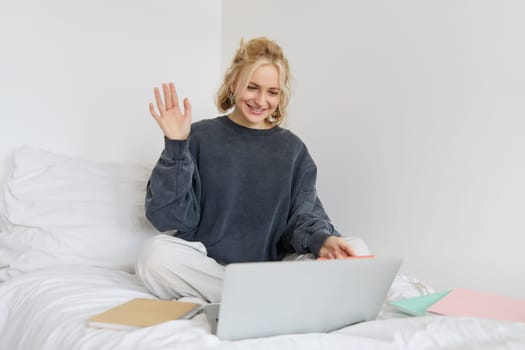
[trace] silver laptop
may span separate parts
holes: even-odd
[[[289,334],[332,331],[356,323],[376,319],[387,293],[402,262],[401,258],[389,257],[379,258],[317,261],[294,261],[230,264],[226,266],[221,304],[211,304],[205,308],[212,328],[220,339],[231,340]]]

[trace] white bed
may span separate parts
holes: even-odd
[[[212,335],[204,314],[192,320],[174,321],[135,331],[114,331],[86,328],[86,319],[106,309],[136,297],[152,297],[133,275],[133,264],[136,251],[143,240],[157,233],[143,217],[144,189],[149,170],[139,165],[99,163],[25,147],[15,152],[12,172],[2,193],[0,211],[0,349],[255,349],[525,349],[525,324],[490,320],[431,316],[423,317],[408,317],[389,308],[387,301],[432,292],[431,288],[413,278],[400,275],[396,277],[378,320],[359,324],[326,334],[289,335],[232,342],[222,341]]]

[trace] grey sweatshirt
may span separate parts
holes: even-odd
[[[148,181],[146,200],[146,217],[161,232],[177,230],[176,236],[189,241],[200,241],[207,247],[208,255],[220,263],[281,260],[286,254],[295,252],[301,254],[311,252],[317,255],[328,235],[340,235],[333,227],[316,193],[316,166],[303,142],[289,130],[279,127],[263,130],[250,129],[237,124],[224,116],[192,123],[190,138],[182,141],[165,139],[165,147]]]

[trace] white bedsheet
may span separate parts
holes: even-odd
[[[263,349],[389,349],[492,349],[525,350],[525,324],[466,318],[432,317],[403,317],[387,307],[383,308],[380,320],[358,324],[327,334],[314,334],[292,335],[254,339],[235,342],[225,342],[212,335],[204,315],[200,315],[193,320],[173,321],[156,326],[127,332],[93,329],[85,327],[87,318],[110,307],[136,297],[152,297],[137,281],[133,275],[120,271],[84,266],[62,266],[28,273],[0,285],[0,349],[16,350],[53,349],[102,349]],[[418,295],[425,286],[405,277],[397,277],[389,294],[390,298]]]

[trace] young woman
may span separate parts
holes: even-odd
[[[227,263],[296,259],[305,255],[333,259],[368,253],[365,244],[357,239],[352,245],[334,229],[316,193],[316,166],[303,142],[290,131],[279,126],[285,117],[290,94],[288,62],[279,46],[273,41],[263,38],[257,38],[241,44],[225,76],[217,97],[218,109],[227,115],[192,123],[191,103],[185,98],[181,110],[174,83],[162,84],[162,95],[158,88],[153,89],[157,106],[150,104],[150,112],[164,133],[165,147],[152,173],[147,187],[146,216],[160,232],[171,231],[171,235],[162,234],[148,241],[137,261],[137,274],[152,293],[162,298],[198,297],[215,303],[220,300],[224,267]]]

